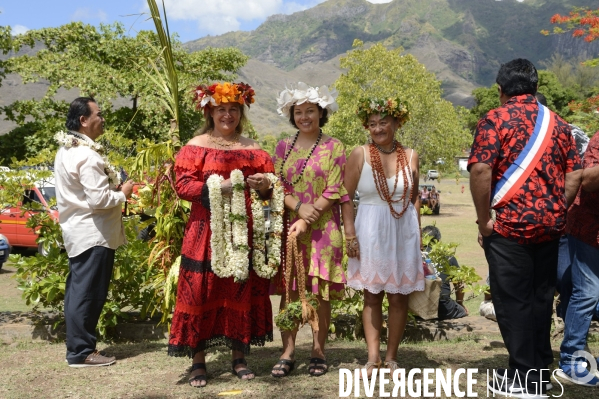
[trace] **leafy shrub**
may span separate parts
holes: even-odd
[[[139,226],[137,216],[124,220],[128,244],[119,247],[116,252],[114,268],[107,299],[100,317],[97,329],[101,338],[108,338],[116,325],[130,317],[129,312],[139,312],[139,316],[142,320],[154,313],[156,305],[154,297],[161,295],[162,287],[150,284],[154,277],[162,271],[147,266],[146,262],[151,250],[149,244],[136,239]],[[28,227],[39,228],[40,237],[37,242],[43,244],[48,252],[46,257],[39,254],[33,256],[11,255],[11,260],[17,268],[16,276],[19,289],[23,290],[23,297],[28,305],[32,305],[34,310],[41,309],[49,309],[62,313],[64,309],[64,296],[67,276],[69,269],[67,254],[61,249],[63,242],[60,226],[51,219],[47,213],[39,212],[28,220]]]
[[[439,241],[433,241],[432,237],[428,235],[423,235],[422,240],[423,246],[429,248],[428,256],[436,268],[438,272],[446,274],[449,281],[453,283],[455,287],[468,288],[472,293],[472,297],[477,296],[484,292],[487,287],[477,283],[482,279],[476,272],[474,268],[466,265],[460,265],[460,267],[455,267],[450,264],[450,259],[456,255],[457,244],[453,243],[446,243]]]
[[[431,210],[427,205],[421,205],[420,212],[421,215],[429,215],[433,214],[432,208]]]

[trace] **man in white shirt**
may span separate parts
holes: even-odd
[[[64,308],[66,328],[67,363],[72,367],[106,366],[115,363],[115,358],[106,356],[96,350],[96,326],[106,299],[114,262],[115,249],[126,242],[122,220],[122,205],[132,193],[133,184],[130,180],[121,185],[103,154],[103,148],[94,141],[103,133],[104,119],[98,106],[92,98],[79,97],[72,102],[67,117],[66,127],[69,131],[57,153],[54,165],[59,222],[62,228],[65,247],[68,255],[70,272],[67,278]]]

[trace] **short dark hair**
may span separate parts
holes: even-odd
[[[67,119],[65,125],[67,129],[73,131],[77,131],[81,128],[80,119],[81,116],[89,117],[91,114],[91,109],[89,105],[90,102],[97,102],[91,97],[78,97],[71,103],[67,115]]]
[[[439,229],[435,226],[431,225],[426,225],[422,230],[422,236],[426,235],[430,236],[433,242],[437,242],[441,240],[441,233]]]
[[[502,93],[510,97],[526,94],[535,95],[538,84],[538,74],[534,65],[528,60],[519,58],[501,65],[495,82],[500,86]]]
[[[535,95],[536,98],[538,102],[545,106],[547,106],[547,102],[546,98],[542,93],[538,92]]]
[[[319,127],[322,127],[327,123],[328,119],[328,111],[326,108],[324,109],[317,104],[316,104],[320,112],[321,109],[323,112],[322,116],[319,120]],[[294,128],[298,128],[294,120],[294,109],[295,105],[294,105],[290,107],[289,114],[289,121]]]

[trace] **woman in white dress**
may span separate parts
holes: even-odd
[[[412,291],[424,291],[424,277],[420,247],[421,246],[418,181],[419,177],[418,154],[412,149],[404,147],[395,137],[396,132],[408,120],[409,114],[406,104],[397,98],[373,98],[360,101],[358,114],[370,135],[368,145],[358,147],[353,150],[346,165],[344,184],[352,199],[357,188],[360,194],[360,202],[356,218],[354,223],[353,205],[342,205],[344,226],[348,256],[347,285],[355,289],[364,291],[363,322],[368,351],[368,361],[365,366],[368,376],[382,365],[380,354],[380,334],[382,326],[382,302],[386,292],[389,304],[387,327],[389,333],[385,358],[385,366],[393,371],[398,368],[397,354],[407,320],[408,306],[408,296]]]

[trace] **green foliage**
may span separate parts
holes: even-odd
[[[547,106],[563,118],[568,118],[572,113],[568,105],[572,101],[578,99],[580,97],[573,88],[567,88],[562,85],[553,72],[544,70],[540,70],[538,73],[539,77],[538,92],[542,93],[547,98]]]
[[[560,81],[554,72],[546,70],[538,70],[539,80],[538,91],[546,96],[548,108],[555,112],[563,118],[567,119],[574,114],[567,105],[572,101],[580,99],[580,95],[574,89],[574,87],[565,87]],[[468,128],[472,131],[474,131],[478,122],[487,112],[500,106],[500,103],[497,84],[494,84],[490,87],[483,87],[475,89],[472,93],[475,100],[475,105],[471,108],[467,117]]]
[[[303,305],[300,299],[291,302],[275,316],[275,325],[282,331],[292,331],[298,328],[302,320]],[[307,295],[307,303],[315,309],[318,309],[318,301],[314,295]]]
[[[287,132],[282,132],[276,137],[272,135],[266,135],[261,138],[260,143],[261,147],[267,152],[271,155],[274,155],[276,148],[277,143],[282,140],[291,136]]]
[[[473,90],[472,95],[474,96],[475,104],[470,110],[467,121],[468,127],[472,132],[475,129],[479,119],[483,117],[487,112],[500,106],[501,104],[499,99],[498,88],[498,84],[494,84],[490,87],[481,87]]]
[[[230,80],[248,58],[236,49],[207,49],[189,54],[176,39],[169,40],[173,61],[167,61],[163,56],[165,50],[160,40],[167,40],[162,36],[150,31],[141,31],[135,36],[128,36],[121,24],[93,26],[75,22],[60,27],[31,30],[14,38],[10,44],[15,52],[24,46],[36,47],[45,46],[33,55],[24,55],[10,58],[5,63],[5,73],[18,73],[26,84],[43,80],[50,82],[44,99],[18,101],[1,108],[6,118],[22,126],[32,119],[37,123],[34,142],[35,146],[53,145],[51,138],[57,130],[63,129],[68,103],[54,99],[58,88],[79,89],[81,95],[93,96],[102,108],[108,127],[131,139],[171,140],[171,120],[176,113],[175,103],[179,108],[179,133],[181,140],[188,140],[203,121],[192,105],[191,89],[197,84],[217,80]],[[128,100],[128,106],[122,106],[122,99]],[[175,91],[171,87],[177,77]],[[14,134],[23,136],[23,131]],[[120,98],[118,105],[114,100]]]
[[[12,46],[12,41],[11,26],[0,26],[0,52],[5,55],[11,50]],[[0,85],[1,87],[2,79],[6,76],[5,65],[5,61],[0,59]]]
[[[136,218],[130,218],[125,221],[125,232],[129,243],[120,247],[116,252],[112,279],[110,285],[107,301],[103,309],[97,329],[101,337],[105,338],[109,336],[112,328],[128,316],[128,311],[136,311],[140,313],[140,318],[144,319],[156,311],[156,304],[153,300],[157,293],[157,288],[149,285],[152,276],[158,272],[155,268],[148,267],[145,261],[151,249],[148,244],[136,239],[139,226]],[[33,256],[11,255],[11,260],[17,269],[16,277],[18,282],[18,288],[23,291],[23,298],[28,305],[32,305],[34,309],[45,308],[62,313],[64,309],[64,296],[67,276],[69,269],[67,253],[61,250],[63,241],[60,226],[52,220],[46,212],[38,212],[28,220],[28,227],[39,228],[40,237],[37,243],[43,243],[47,252],[46,257],[39,254]]]
[[[436,268],[438,272],[446,274],[449,281],[453,283],[455,287],[468,288],[474,296],[479,295],[484,292],[485,287],[478,284],[481,279],[473,267],[462,265],[458,268],[450,264],[450,259],[456,255],[457,244],[453,243],[446,243],[439,241],[435,241],[430,235],[424,235],[422,238],[423,247],[428,248],[428,256],[431,260],[431,262]]]
[[[421,205],[420,210],[420,215],[429,215],[433,214],[432,208],[431,210],[427,205]]]
[[[337,100],[340,108],[330,119],[323,129],[327,133],[341,140],[349,150],[366,142],[367,132],[356,115],[359,99],[363,97],[399,97],[410,105],[410,119],[399,133],[402,144],[415,149],[419,155],[421,165],[432,164],[439,158],[446,160],[448,164],[453,164],[453,158],[470,145],[471,138],[451,103],[441,98],[442,91],[440,85],[434,74],[430,72],[411,55],[402,55],[402,49],[388,50],[381,44],[377,44],[366,50],[361,42],[356,41],[355,48],[341,59],[341,67],[347,71],[335,83],[335,87],[339,93]]]
[[[28,219],[27,227],[34,228],[40,227],[40,242],[44,243],[48,253],[46,257],[39,254],[29,257],[25,257],[21,255],[10,255],[10,259],[17,269],[16,278],[18,282],[18,288],[23,291],[22,295],[27,305],[31,305],[35,309],[40,308],[48,308],[62,313],[64,306],[64,295],[67,275],[69,270],[67,255],[59,249],[62,244],[62,233],[58,224],[53,221],[46,212],[41,212]]]
[[[586,65],[585,61],[582,57],[572,58],[566,58],[559,54],[553,54],[549,60],[541,63],[546,69],[554,74],[561,85],[566,89],[573,92],[575,98],[582,100],[598,93],[599,79],[599,69]],[[583,46],[587,46],[586,42]]]

